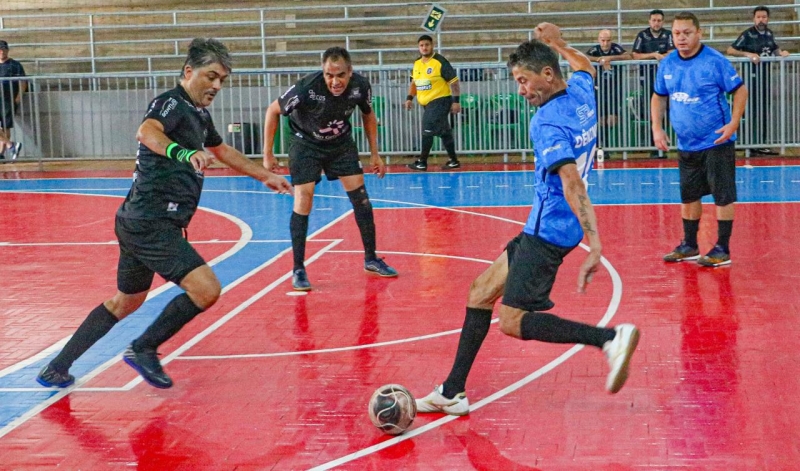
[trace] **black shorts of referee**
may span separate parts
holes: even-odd
[[[424,111],[422,119],[422,127],[423,135],[440,136],[449,133],[451,129],[449,118],[451,108],[453,101],[451,96],[438,98],[433,100],[423,107]]]
[[[699,151],[679,151],[679,166],[681,202],[685,204],[697,201],[706,195],[712,195],[716,206],[726,206],[737,201],[737,194],[735,178],[735,147],[734,142],[730,142]]]
[[[184,230],[179,226],[169,221],[157,219],[130,219],[116,216],[115,230],[119,243],[120,256],[118,261],[117,284],[119,291],[126,294],[135,294],[149,290],[156,272],[166,280],[179,285],[185,276],[197,268],[206,264],[204,260],[184,237]]]
[[[341,142],[333,142],[326,146],[310,143],[295,137],[291,141],[289,149],[289,167],[293,186],[314,182],[319,184],[323,172],[329,181],[336,180],[342,177],[363,174],[363,168],[358,155],[358,150],[352,137],[347,136],[336,140]]]
[[[530,312],[550,310],[554,305],[549,296],[555,281],[558,270],[563,262],[564,257],[576,247],[560,247],[549,243],[536,236],[522,232],[508,243],[506,249],[509,267],[502,303],[504,305]]]

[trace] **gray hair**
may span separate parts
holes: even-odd
[[[181,77],[184,78],[184,70],[187,64],[194,69],[201,68],[216,63],[220,64],[226,71],[230,73],[232,69],[232,62],[229,51],[223,43],[215,39],[209,38],[195,38],[190,45],[186,60],[181,71]]]

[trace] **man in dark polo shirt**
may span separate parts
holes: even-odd
[[[743,65],[743,79],[750,92],[749,114],[752,118],[753,141],[763,146],[752,150],[754,154],[771,155],[778,155],[766,146],[769,140],[768,131],[770,101],[771,79],[771,63],[762,62],[760,57],[776,56],[785,57],[789,55],[789,51],[781,50],[775,41],[773,33],[768,27],[769,16],[770,12],[767,6],[757,6],[753,12],[754,26],[746,29],[726,51],[728,55],[739,57],[746,57],[751,60]]]
[[[204,170],[215,158],[237,171],[257,179],[271,189],[281,193],[291,193],[291,186],[287,180],[250,161],[238,151],[224,143],[215,128],[208,109],[231,71],[231,60],[226,47],[215,39],[194,39],[190,46],[179,86],[158,96],[153,100],[137,133],[139,148],[132,187],[116,215],[115,231],[119,242],[120,253],[117,275],[117,293],[92,311],[61,351],[39,374],[37,381],[46,387],[68,387],[76,380],[68,371],[74,361],[114,327],[116,323],[139,308],[145,301],[155,273],[183,288],[185,292],[170,301],[159,316],[124,352],[123,360],[132,367],[151,385],[158,388],[169,388],[173,384],[158,359],[157,349],[196,316],[214,305],[221,292],[221,286],[213,271],[185,238],[185,230],[197,208],[204,180]]]

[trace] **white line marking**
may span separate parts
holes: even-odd
[[[59,350],[64,346],[71,336],[69,336],[44,349],[38,353],[26,359],[20,361],[12,365],[0,370],[0,377],[2,377],[17,371],[30,365],[42,359]]]
[[[323,464],[313,467],[309,471],[317,471],[328,470],[363,457],[442,426],[459,418],[455,416],[446,416],[418,428],[409,431],[404,434]],[[517,390],[554,369],[583,349],[585,345],[575,345],[566,352],[550,362],[522,379],[471,405],[470,409],[471,413]],[[622,284],[620,276],[608,260],[602,257],[601,262],[607,269],[611,275],[613,288],[612,297],[608,307],[598,326],[606,326],[613,317],[618,309],[622,293]],[[580,247],[588,251],[589,247],[581,242]]]
[[[421,189],[424,187],[420,186],[410,186],[409,189]]]
[[[472,185],[467,185],[466,188],[480,188],[480,186]]]
[[[616,182],[612,182],[611,185],[614,186],[623,186],[626,184],[624,183]]]
[[[641,185],[655,185],[655,183],[651,182],[641,182]]]
[[[507,188],[510,186],[507,184],[499,184],[494,186],[497,188]]]
[[[670,182],[671,185],[680,185],[680,182]]]
[[[451,189],[451,187],[449,186],[440,186],[437,188],[442,189]]]
[[[761,180],[760,183],[774,183],[774,180]],[[737,183],[739,183],[738,181]]]

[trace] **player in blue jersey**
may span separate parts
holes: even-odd
[[[552,343],[578,343],[603,348],[611,368],[606,384],[608,392],[617,393],[627,379],[629,362],[638,342],[639,332],[632,324],[622,324],[614,328],[601,328],[568,320],[543,312],[552,308],[554,304],[549,297],[558,269],[566,255],[575,248],[586,233],[590,250],[578,273],[578,291],[584,291],[601,260],[601,247],[595,214],[586,189],[586,179],[591,168],[596,147],[597,121],[593,82],[595,70],[588,58],[564,42],[557,26],[544,22],[534,29],[537,39],[522,43],[510,57],[508,65],[519,87],[519,93],[538,109],[531,122],[530,132],[536,157],[534,204],[528,220],[521,234],[508,243],[506,249],[493,264],[471,284],[466,314],[453,367],[447,379],[430,394],[416,401],[418,412],[440,412],[452,415],[469,414],[469,404],[465,391],[466,380],[474,360],[489,329],[494,305],[498,298],[503,297],[499,310],[499,326],[503,333],[524,340],[537,340]],[[561,54],[576,73],[567,81],[562,78],[557,54]]]
[[[672,27],[674,41],[678,52],[663,59],[659,67],[651,103],[652,131],[657,148],[667,151],[667,137],[662,127],[661,114],[669,98],[670,118],[678,140],[681,202],[681,214],[683,221],[684,239],[673,251],[663,257],[666,262],[697,260],[702,266],[717,267],[731,263],[729,245],[734,216],[734,204],[737,198],[735,179],[735,148],[736,132],[743,114],[749,91],[732,65],[722,54],[701,44],[702,32],[697,17],[689,11],[677,14]],[[701,197],[709,194],[713,196],[718,224],[718,239],[712,250],[700,258],[697,237],[702,212]],[[727,103],[725,93],[733,94],[733,111]]]

